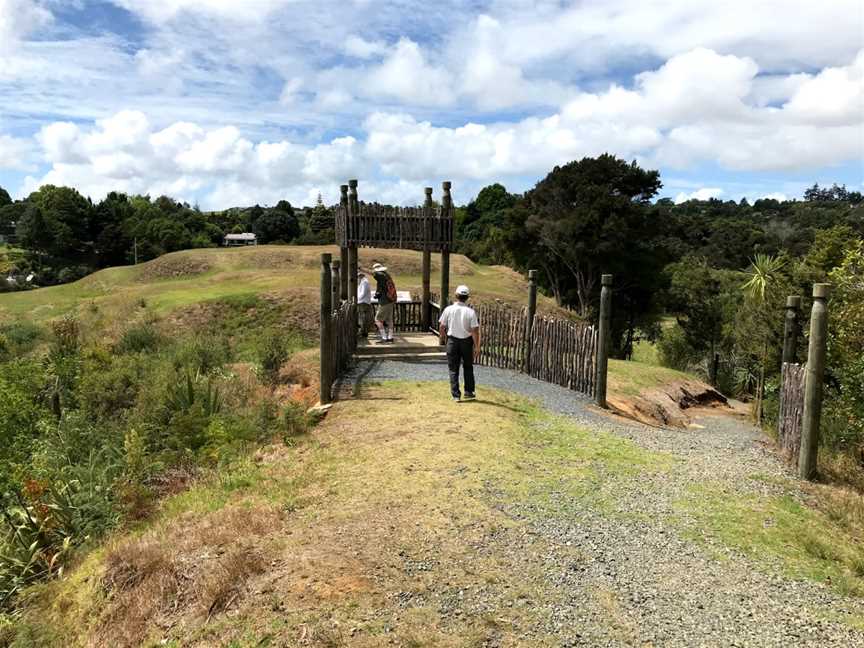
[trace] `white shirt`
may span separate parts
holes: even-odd
[[[359,281],[357,292],[357,301],[361,304],[371,304],[371,289],[367,278],[365,276]]]
[[[472,333],[472,330],[479,327],[479,321],[476,313],[473,308],[462,302],[458,301],[444,309],[439,319],[439,324],[446,325],[448,336],[463,339],[470,337]]]

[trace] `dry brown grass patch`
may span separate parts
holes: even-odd
[[[206,620],[227,610],[241,597],[250,579],[265,571],[267,563],[265,538],[281,529],[281,519],[276,511],[263,508],[238,508],[234,507],[196,519],[181,518],[168,524],[167,528],[155,529],[140,537],[124,541],[108,551],[105,560],[106,569],[101,582],[107,601],[102,618],[100,636],[111,637],[111,646],[136,646],[157,630]]]

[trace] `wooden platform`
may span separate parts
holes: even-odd
[[[396,333],[393,344],[379,344],[377,336],[372,336],[367,340],[359,340],[355,356],[358,359],[373,359],[385,356],[391,359],[404,358],[437,358],[445,356],[444,347],[440,345],[438,336],[431,333]]]

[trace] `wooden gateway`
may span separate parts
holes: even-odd
[[[419,207],[393,207],[358,201],[358,180],[350,180],[347,185],[341,185],[341,201],[336,209],[335,222],[336,241],[340,248],[341,267],[348,270],[340,273],[340,293],[342,301],[354,300],[357,293],[358,248],[365,247],[417,250],[422,252],[421,330],[429,330],[433,325],[430,281],[432,252],[441,253],[441,269],[440,304],[436,304],[436,310],[443,309],[449,302],[450,251],[453,245],[454,225],[451,181],[442,182],[443,194],[440,205],[434,204],[432,187],[426,187],[424,204]]]

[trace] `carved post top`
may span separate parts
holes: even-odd
[[[601,285],[604,286],[612,286],[613,284],[613,275],[611,274],[603,274],[601,278]]]
[[[528,271],[528,278],[530,282],[532,282],[536,281],[537,274],[537,270],[532,269]]]
[[[446,211],[450,212],[449,211],[452,207],[452,199],[450,191],[452,186],[450,181],[443,181],[442,184],[443,194],[442,201],[442,205]]]
[[[786,308],[796,309],[800,308],[802,300],[800,296],[787,296]]]
[[[329,265],[331,262],[332,258],[332,254],[330,253],[322,253],[321,256],[321,261],[322,265]]]
[[[813,298],[818,299],[825,299],[829,296],[830,290],[831,285],[827,283],[817,283],[813,285]]]
[[[340,259],[333,259],[331,263],[331,267],[335,270],[339,270],[341,263]]]
[[[358,180],[356,179],[350,179],[348,182],[348,186],[353,189],[356,189],[358,185]]]

